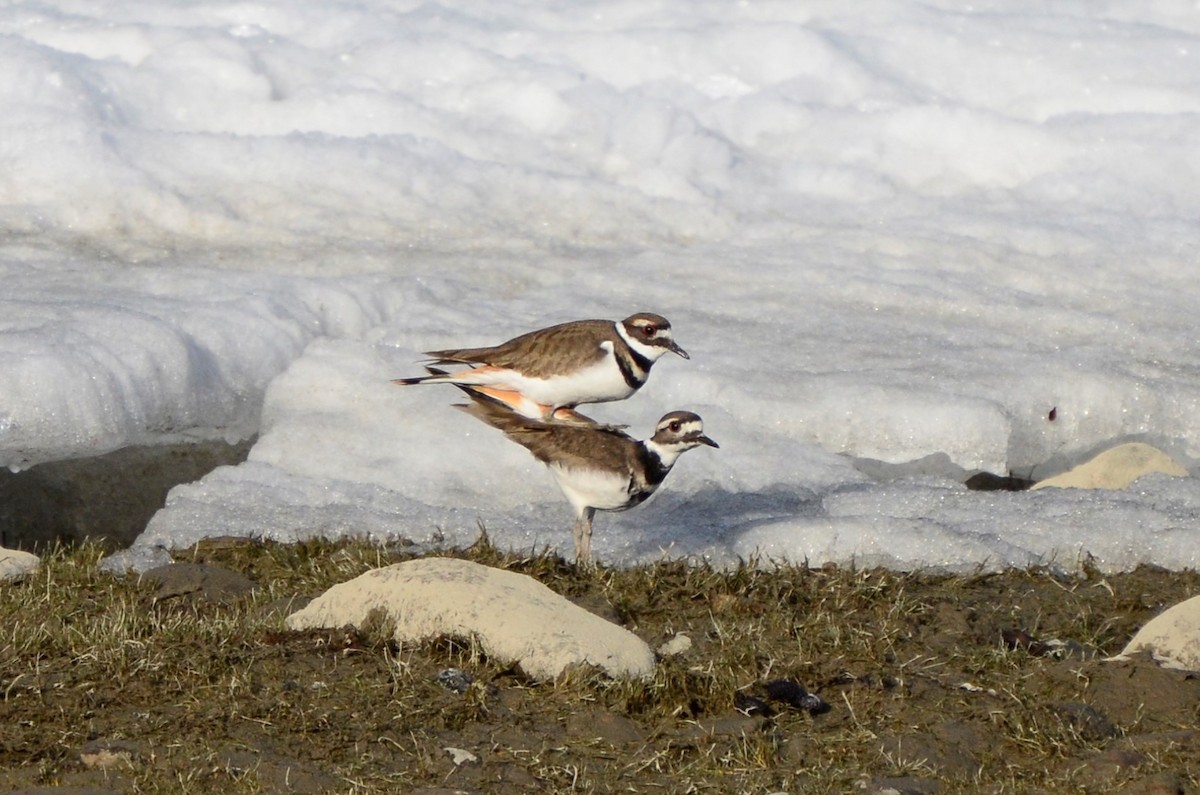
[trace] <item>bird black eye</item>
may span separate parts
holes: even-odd
[[[649,337],[655,336],[658,330],[656,326],[652,324],[649,324],[642,327],[645,334]]]
[[[679,432],[681,428],[681,423],[678,421],[673,421],[669,423],[669,430],[673,432]]]

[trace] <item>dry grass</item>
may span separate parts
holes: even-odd
[[[1198,575],[1145,570],[1106,579],[1090,571],[1066,580],[1038,570],[956,577],[869,570],[742,567],[728,572],[677,563],[579,574],[551,555],[504,555],[484,543],[459,554],[533,576],[558,592],[607,613],[655,646],[681,631],[695,642],[685,657],[662,660],[650,682],[611,681],[590,670],[574,670],[555,682],[536,684],[482,656],[470,644],[446,639],[398,649],[382,628],[318,633],[285,633],[281,622],[294,600],[406,556],[368,544],[312,542],[299,545],[207,545],[190,558],[239,572],[256,582],[259,590],[223,605],[182,598],[156,599],[153,586],[98,572],[99,548],[52,551],[38,575],[0,590],[0,786],[107,786],[122,792],[406,792],[443,786],[474,792],[806,793],[860,791],[893,776],[931,792],[1111,792],[1126,786],[1196,787],[1200,768],[1200,682],[1143,662],[1120,666],[1087,657],[1087,649],[1116,652],[1139,624],[1168,604],[1200,592]],[[763,682],[795,679],[830,703],[830,712],[816,715],[780,707],[773,717],[747,716],[734,709],[735,695],[762,695]],[[1001,639],[1011,629],[1077,643],[1066,660]],[[476,683],[462,695],[438,685],[435,674],[451,665],[470,671]],[[481,761],[456,765],[447,748],[465,749]]]

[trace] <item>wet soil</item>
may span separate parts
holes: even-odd
[[[718,572],[671,563],[634,570],[581,574],[554,558],[522,559],[484,551],[482,562],[520,570],[635,632],[654,646],[683,632],[693,643],[681,656],[663,659],[651,683],[614,683],[590,671],[573,672],[554,682],[533,682],[449,638],[403,649],[365,629],[293,634],[282,629],[282,617],[327,584],[403,557],[355,548],[258,548],[236,544],[192,551],[176,582],[169,574],[114,585],[85,571],[69,611],[77,625],[120,611],[145,610],[149,623],[92,660],[69,644],[70,631],[47,627],[39,642],[0,641],[0,791],[74,787],[96,792],[404,792],[409,793],[662,792],[1058,792],[1195,793],[1200,773],[1200,676],[1161,668],[1148,658],[1106,662],[1146,620],[1200,590],[1200,574],[1146,568],[1113,577],[1085,571],[1067,578],[1044,570],[961,576],[834,569]],[[777,696],[782,681],[819,696],[825,710]],[[61,585],[67,576],[50,561],[48,575]],[[46,588],[46,581],[29,581],[12,588]]]
[[[0,546],[38,552],[60,544],[73,545],[100,538],[120,548],[129,546],[163,504],[172,486],[195,481],[218,466],[238,464],[246,459],[253,439],[234,444],[212,442],[125,448],[100,456],[44,463],[16,473],[0,467]]]

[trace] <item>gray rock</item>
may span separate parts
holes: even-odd
[[[238,600],[258,587],[246,577],[215,565],[186,563],[173,563],[168,565],[149,570],[142,575],[142,580],[156,585],[155,600],[160,601],[175,598],[184,598],[219,603],[228,603]]]

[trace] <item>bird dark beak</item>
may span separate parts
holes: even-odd
[[[693,440],[699,443],[715,448],[719,448],[719,445],[713,440],[705,435],[700,435],[692,438]]]
[[[685,359],[690,359],[690,355],[676,343],[672,340],[668,349]]]

